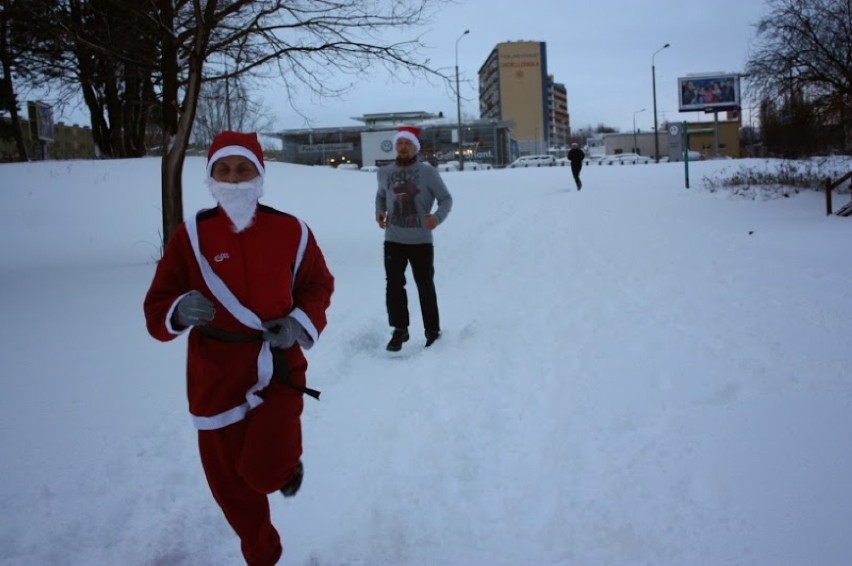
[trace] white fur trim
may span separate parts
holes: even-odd
[[[306,350],[311,348],[318,339],[318,332],[315,326],[305,312],[298,308],[292,310],[289,316],[293,317],[303,328],[311,340],[305,341],[299,340],[300,345]]]
[[[257,169],[261,177],[265,177],[265,169],[254,152],[243,146],[237,145],[225,146],[217,150],[209,159],[207,165],[207,177],[212,176],[212,168],[216,161],[224,157],[236,155],[245,157],[253,163]]]
[[[174,335],[179,335],[186,331],[189,327],[185,328],[181,330],[176,329],[172,324],[172,317],[177,307],[177,305],[183,297],[189,294],[189,291],[176,299],[171,306],[168,311],[166,315],[166,327],[169,332]]]
[[[404,130],[403,131],[399,131],[394,135],[393,140],[394,146],[396,143],[400,138],[408,139],[415,147],[418,152],[420,151],[420,142],[414,134],[408,131]]]
[[[243,420],[251,408],[248,403],[244,404],[214,416],[210,417],[203,417],[191,415],[192,422],[197,430],[214,430],[226,427],[236,422]]]
[[[192,215],[185,223],[190,242],[204,280],[208,288],[217,300],[239,321],[246,326],[258,330],[263,330],[262,322],[256,314],[240,303],[227,286],[215,272],[200,251],[196,221],[196,216]],[[264,399],[255,394],[270,384],[273,372],[273,361],[269,342],[263,340],[258,356],[257,364],[258,372],[258,381],[246,391],[246,403],[211,417],[203,417],[193,416],[193,421],[196,427],[202,426],[212,428],[223,427],[241,420],[249,410],[261,404]]]
[[[206,258],[201,254],[196,221],[196,216],[192,215],[185,223],[190,243],[207,287],[218,301],[238,320],[247,327],[263,331],[262,323],[256,314],[240,303],[224,282],[213,270]],[[191,415],[194,426],[199,430],[212,430],[228,426],[243,419],[250,410],[262,403],[263,399],[255,394],[270,384],[273,371],[273,362],[269,342],[263,341],[257,360],[258,380],[246,391],[246,402],[216,415],[206,417]],[[300,340],[300,345],[306,349],[311,348],[318,338],[318,330],[305,312],[296,307],[290,314],[302,325],[309,337],[307,341]],[[299,219],[301,234],[292,280],[294,284],[308,244],[309,232],[307,225]]]

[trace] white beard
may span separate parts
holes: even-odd
[[[238,183],[217,182],[211,177],[207,178],[208,187],[212,196],[224,210],[231,221],[235,232],[240,233],[251,225],[255,216],[258,202],[263,194],[263,176],[258,176],[250,181]]]

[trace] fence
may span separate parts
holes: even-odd
[[[826,178],[824,186],[825,188],[826,215],[833,215],[832,195],[832,191],[846,181],[852,178],[852,172],[849,172],[837,180],[832,182],[830,178]],[[839,216],[852,216],[852,202],[849,202],[838,210],[836,214]],[[852,192],[852,181],[850,184],[850,192]]]

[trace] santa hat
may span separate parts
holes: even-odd
[[[419,152],[421,146],[419,140],[420,130],[414,126],[406,125],[401,125],[393,138],[394,147],[399,139],[407,139],[413,144],[418,152]]]
[[[224,157],[238,155],[249,159],[256,167],[260,176],[265,177],[265,170],[263,153],[256,133],[243,133],[232,131],[224,131],[215,136],[208,153],[207,172],[208,177],[212,176],[212,169],[216,161]]]

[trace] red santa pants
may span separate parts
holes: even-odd
[[[277,563],[282,551],[279,534],[271,523],[268,494],[276,492],[289,480],[302,454],[302,445],[300,417],[303,407],[302,394],[282,384],[273,383],[263,392],[264,402],[249,412],[244,420],[221,429],[199,431],[198,437],[201,460],[210,489],[230,525],[240,538],[243,556],[249,566],[271,566]]]

